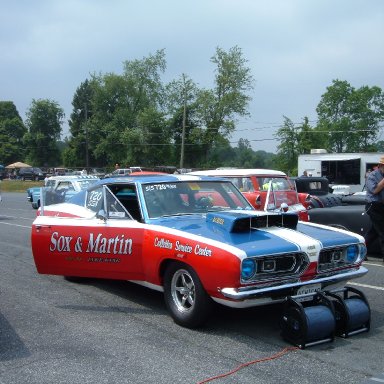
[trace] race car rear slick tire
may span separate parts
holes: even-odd
[[[188,328],[196,328],[204,324],[208,318],[212,310],[213,303],[211,299],[205,291],[196,272],[190,266],[180,263],[172,263],[166,270],[164,276],[164,296],[166,305],[175,323]]]

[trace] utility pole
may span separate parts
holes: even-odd
[[[89,158],[88,141],[88,127],[87,129],[88,113],[87,104],[86,102],[84,106],[85,116],[85,143],[86,161],[86,169],[88,172],[89,168]]]
[[[182,130],[181,145],[180,164],[180,168],[181,170],[184,166],[184,154],[185,148],[184,150],[185,142],[186,120],[186,91],[185,76],[183,73],[183,113]]]
[[[180,164],[180,168],[183,168],[184,166],[184,154],[185,148],[184,150],[185,140],[186,121],[186,101],[184,97],[183,115],[182,130],[181,147]]]

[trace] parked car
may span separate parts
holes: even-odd
[[[68,200],[75,194],[80,191],[86,189],[90,185],[98,181],[98,177],[89,175],[85,176],[75,175],[71,175],[67,176],[51,176],[45,180],[45,186],[49,189],[47,194],[51,202],[63,202]],[[31,202],[32,208],[37,209],[41,206],[41,187],[36,187],[27,189],[27,199]]]
[[[91,169],[87,169],[87,171],[88,175],[92,175],[100,178],[104,178],[106,174],[106,173],[105,169],[101,168],[89,168]]]
[[[294,179],[298,191],[308,192],[311,196],[308,206],[309,221],[334,227],[348,230],[359,234],[363,236],[367,233],[371,226],[371,221],[365,210],[365,206],[367,202],[365,193],[361,192],[348,195],[338,194],[333,193],[329,185],[328,179],[324,177],[302,177]],[[368,245],[368,253],[373,254],[380,253],[379,241],[376,241]]]
[[[295,185],[297,190],[299,194],[299,199],[304,206],[308,209],[321,207],[328,206],[341,205],[342,195],[338,194],[333,194],[333,190],[329,184],[329,180],[325,177],[300,176],[302,177],[293,177],[289,179]]]
[[[23,168],[19,168],[21,169],[18,171],[17,178],[23,180],[23,181],[28,180],[33,180],[38,181],[43,180],[45,179],[45,175],[43,171],[39,168],[35,167],[27,167]]]
[[[4,179],[6,175],[6,171],[4,166],[2,165],[0,165],[0,180],[3,180]]]
[[[134,172],[139,172],[143,170],[139,167],[131,167],[129,168],[120,168],[116,169],[111,173],[109,173],[104,176],[105,178],[114,177],[118,177],[125,176],[129,175]]]
[[[366,212],[366,195],[350,195],[348,196],[341,196],[339,204],[332,204],[336,201],[330,196],[324,196],[320,201],[332,201],[332,203],[318,208],[309,209],[309,221],[334,227],[348,230],[359,234],[365,236],[371,227],[371,222],[370,218]],[[369,254],[377,254],[381,253],[378,240],[377,240],[367,245]]]
[[[27,200],[32,203],[33,199],[34,190],[35,191],[39,191],[41,187],[31,187],[26,190],[27,196]]]
[[[163,292],[168,311],[176,323],[191,328],[201,325],[209,317],[214,302],[236,308],[242,308],[273,303],[285,302],[288,296],[314,293],[318,291],[328,292],[342,288],[350,280],[364,275],[368,271],[362,264],[365,254],[364,239],[357,234],[332,228],[298,221],[298,214],[281,212],[277,213],[256,211],[235,186],[227,179],[180,175],[148,175],[131,177],[103,179],[75,195],[65,203],[41,206],[40,213],[33,222],[31,240],[34,259],[38,273],[70,276],[128,280]]]
[[[202,175],[218,177],[224,177],[233,182],[240,190],[252,205],[256,209],[269,211],[280,210],[281,205],[286,203],[288,210],[298,213],[300,220],[307,221],[308,217],[307,210],[300,201],[297,192],[285,173],[280,171],[265,169],[239,169],[235,168],[227,169],[222,169],[199,171],[190,172],[191,175]],[[309,198],[307,193],[302,199]]]
[[[154,172],[158,172],[170,174],[181,173],[183,172],[178,172],[181,170],[179,170],[174,166],[155,166],[153,169]]]

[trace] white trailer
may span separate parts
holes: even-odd
[[[311,150],[311,154],[299,155],[298,162],[298,176],[303,175],[305,170],[308,176],[325,177],[329,179],[330,185],[335,187],[341,185],[346,186],[348,193],[360,192],[364,189],[366,173],[374,169],[384,153],[328,153],[324,150]]]

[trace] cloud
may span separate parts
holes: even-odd
[[[68,119],[71,112],[71,102],[77,87],[92,73],[122,72],[124,61],[144,58],[159,49],[165,48],[167,62],[166,81],[177,78],[184,72],[202,87],[212,87],[214,66],[210,61],[217,47],[228,49],[236,45],[241,48],[256,81],[250,110],[252,118],[240,120],[233,142],[244,136],[253,141],[255,149],[275,150],[277,143],[270,139],[285,115],[297,123],[305,116],[316,120],[316,107],[322,95],[335,79],[345,80],[355,87],[366,85],[383,87],[384,75],[383,71],[384,2],[380,0],[269,0],[196,0],[192,2],[176,0],[143,0],[139,1],[75,0],[64,1],[54,0],[17,1],[3,3],[0,15],[0,100],[13,100],[23,118],[33,99],[48,98],[56,101],[63,107]]]

